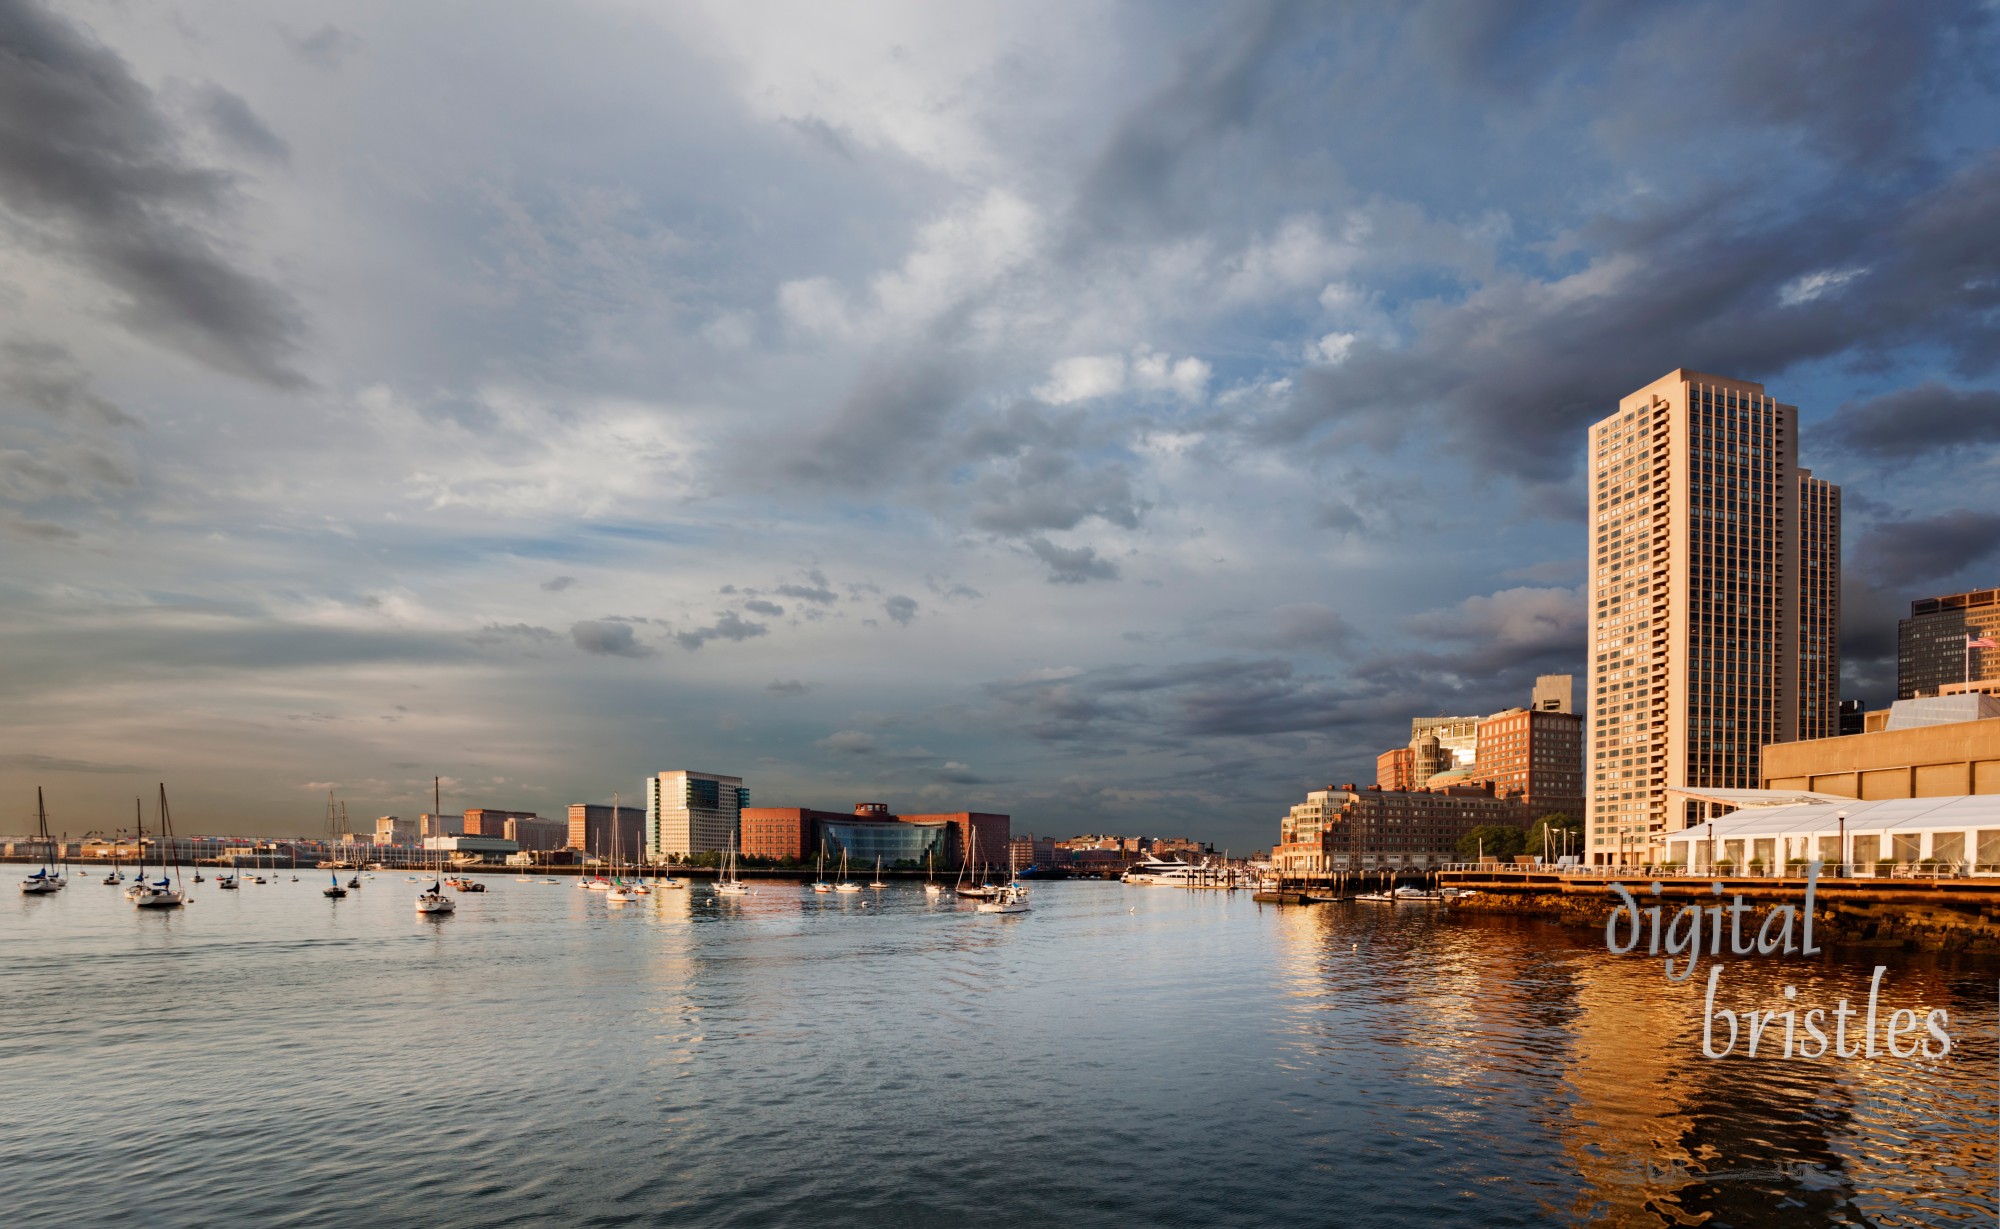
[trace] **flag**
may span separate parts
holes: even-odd
[[[1968,636],[1966,644],[1968,648],[1992,649],[2000,646],[1992,637],[1980,637],[1976,638]]]

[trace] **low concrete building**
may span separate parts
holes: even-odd
[[[1272,854],[1281,877],[1294,880],[1320,878],[1339,872],[1423,869],[1459,862],[1458,839],[1480,825],[1525,826],[1527,815],[1519,800],[1497,797],[1488,789],[1462,786],[1408,791],[1362,790],[1351,784],[1310,793],[1305,803],[1293,807],[1281,824],[1281,841]]]
[[[1841,737],[1774,744],[1763,747],[1761,783],[1765,789],[1800,790],[1864,800],[2000,794],[2000,717],[1879,731]]]
[[[429,853],[443,856],[448,861],[462,863],[472,861],[503,863],[508,855],[520,852],[515,842],[503,838],[478,835],[456,835],[423,838],[422,846]]]

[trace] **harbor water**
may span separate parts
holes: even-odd
[[[323,899],[324,871],[230,892],[199,884],[187,910],[150,914],[87,875],[53,896],[0,903],[0,1144],[8,1225],[1328,1225],[1992,1225],[1996,1218],[1996,969],[1991,961],[1856,951],[1807,960],[1725,960],[1718,1005],[1861,1002],[1880,963],[1882,1005],[1948,1011],[1948,1058],[1705,1059],[1700,1051],[1704,977],[1669,984],[1657,960],[1608,954],[1601,936],[1526,919],[1447,915],[1436,905],[1264,906],[1244,894],[1078,882],[1037,885],[1028,915],[989,916],[906,883],[839,897],[763,881],[748,898],[717,898],[705,884],[620,906],[575,885],[493,876],[445,919],[419,919],[407,875],[382,872],[343,901]]]

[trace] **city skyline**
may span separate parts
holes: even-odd
[[[1209,13],[1119,5],[797,8],[579,6],[463,19],[419,9],[187,4],[170,11],[0,1],[0,253],[15,293],[0,297],[0,629],[6,700],[0,790],[15,830],[38,783],[73,833],[167,780],[189,831],[318,832],[330,787],[360,816],[425,812],[442,773],[448,811],[606,803],[675,764],[741,777],[757,807],[882,799],[901,811],[1004,811],[1021,831],[1171,830],[1247,851],[1306,790],[1370,775],[1416,713],[1492,713],[1518,703],[1538,673],[1590,679],[1586,430],[1632,391],[1680,367],[1766,384],[1798,408],[1800,455],[1846,495],[1841,694],[1884,705],[1896,692],[1897,622],[1917,599],[1991,586],[1999,558],[1999,176],[1992,91],[1975,70],[1995,37],[1982,7],[1766,10],[1719,50],[1696,12],[1554,17],[1525,31],[1442,7],[1323,15],[1253,4]],[[1854,58],[1785,55],[1802,15]]]

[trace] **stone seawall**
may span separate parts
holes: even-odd
[[[1942,882],[1936,886],[1902,885],[1879,887],[1847,881],[1821,881],[1815,890],[1814,923],[1817,942],[1850,947],[1892,947],[1920,951],[2000,953],[2000,884]],[[1604,880],[1563,880],[1557,876],[1535,876],[1539,883],[1457,882],[1456,886],[1475,888],[1478,894],[1456,900],[1453,910],[1535,916],[1601,931],[1617,899]],[[1804,904],[1804,880],[1723,880],[1723,900],[1740,893],[1760,908],[1782,903]],[[1711,880],[1663,880],[1659,902],[1671,909],[1694,901],[1717,902]],[[1645,903],[1651,904],[1649,880],[1636,879],[1624,885]]]

